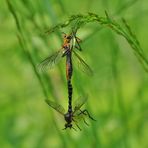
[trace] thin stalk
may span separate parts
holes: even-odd
[[[47,98],[48,100],[48,96],[42,80],[39,74],[38,73],[37,68],[36,70],[36,65],[33,60],[31,55],[30,54],[26,49],[29,49],[26,46],[25,40],[24,37],[19,20],[15,11],[9,0],[7,0],[7,3],[9,10],[14,18],[16,25],[16,26],[18,30],[18,36],[19,42],[21,46],[25,56],[27,56],[30,63],[37,78],[40,84],[42,90],[46,100]],[[66,144],[65,140],[61,134],[58,128],[54,118],[53,113],[52,115],[53,121],[61,140],[62,140],[62,143],[63,147],[67,147]]]
[[[112,30],[117,34],[123,37],[124,37],[131,47],[141,65],[147,73],[148,71],[148,59],[146,58],[144,53],[136,37],[132,32],[130,27],[127,24],[125,20],[123,20],[123,25],[122,25],[110,17],[107,12],[105,12],[106,16],[107,17],[101,17],[96,14],[92,13],[89,13],[85,15],[81,14],[73,15],[68,18],[64,23],[60,23],[53,27],[48,30],[48,34],[49,33],[53,32],[59,29],[61,29],[72,25],[76,25],[73,27],[76,27],[78,29],[82,28],[84,26],[89,23],[95,23],[95,22],[99,24],[100,26],[111,29]]]

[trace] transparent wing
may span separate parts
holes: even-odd
[[[38,68],[42,71],[46,70],[47,68],[51,68],[50,69],[54,67],[54,65],[55,65],[59,62],[62,57],[64,53],[64,49],[60,50],[56,52],[42,61],[38,66]]]
[[[49,100],[50,99],[47,100],[46,98],[45,102],[51,107],[61,114],[64,115],[65,113],[65,109],[60,105],[54,102]]]
[[[84,104],[87,100],[88,98],[88,96],[86,95],[84,96],[80,96],[74,103],[74,113],[76,113],[79,109],[80,111],[80,109]]]
[[[89,66],[89,65],[85,63],[85,61],[77,54],[79,53],[75,53],[77,52],[73,50],[73,54],[74,52],[73,56],[74,54],[78,61],[78,67],[85,73],[89,76],[92,76],[93,75],[93,71],[92,70]]]

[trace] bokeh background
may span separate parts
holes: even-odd
[[[126,40],[113,32],[96,24],[90,24],[79,30],[77,36],[83,40],[81,45],[83,50],[80,54],[92,68],[94,72],[93,76],[89,77],[75,67],[72,81],[74,89],[73,100],[83,93],[88,93],[89,98],[84,107],[88,109],[90,113],[97,121],[93,122],[86,118],[90,125],[89,127],[82,122],[78,122],[83,131],[67,130],[63,132],[64,122],[64,118],[51,108],[48,107],[44,100],[48,98],[56,101],[67,109],[67,90],[65,74],[65,59],[52,70],[47,71],[47,73],[38,73],[36,67],[39,62],[53,52],[61,48],[62,41],[62,37],[59,31],[50,35],[45,35],[44,31],[54,25],[63,21],[73,14],[92,12],[105,17],[104,11],[107,10],[110,15],[117,21],[124,17],[127,21],[136,35],[142,47],[146,57],[148,57],[148,45],[147,41],[148,35],[148,5],[147,0],[89,0],[76,0],[72,1],[66,0],[44,0],[40,1],[26,0],[16,0],[10,1],[12,5],[8,7],[8,1],[1,0],[0,3],[0,147],[5,148],[59,148],[64,147],[77,148],[81,147],[90,148],[94,147],[105,148],[148,148],[148,74],[140,64]],[[19,21],[20,27],[16,26],[16,22],[11,12],[10,14],[11,7],[12,7]]]

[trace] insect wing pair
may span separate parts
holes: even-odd
[[[74,109],[70,118],[72,118],[72,121],[75,122],[76,126],[81,130],[77,123],[79,120],[83,119],[84,122],[88,125],[85,120],[85,117],[83,116],[87,115],[90,116],[89,113],[87,114],[82,111],[81,112],[81,107],[83,106],[87,99],[87,96],[83,97],[79,97],[75,102],[74,105]],[[45,100],[47,104],[58,112],[65,118],[65,115],[69,114],[68,113],[68,112],[66,113],[65,109],[60,105],[50,100]],[[66,125],[64,129],[65,129],[69,127],[70,128],[74,128],[72,129],[76,130],[72,125],[72,123],[67,123],[64,125]],[[94,120],[92,117],[91,118]]]
[[[75,101],[74,105],[73,116],[74,117],[78,116],[78,112],[79,114],[80,112],[79,113],[80,109],[84,104],[87,100],[87,96],[83,97],[85,96],[81,97],[80,97]],[[59,104],[48,99],[49,100],[46,99],[45,101],[48,105],[54,109],[62,115],[64,116],[66,113],[65,108],[64,110],[63,106],[59,105]]]
[[[85,63],[85,62],[79,55],[76,51],[75,49],[79,49],[80,51],[82,50],[80,45],[79,44],[78,38],[75,35],[75,34],[71,37],[70,42],[71,40],[71,46],[67,47],[68,48],[72,48],[70,49],[74,56],[72,57],[74,57],[73,60],[76,61],[77,61],[79,69],[80,69],[85,73],[90,76],[94,73],[93,72],[91,68],[90,69],[89,65]],[[49,67],[50,69],[54,67],[54,65],[58,64],[59,62],[62,58],[63,57],[64,57],[66,50],[63,46],[60,50],[49,56],[45,59],[38,65],[40,70],[43,71],[48,69]],[[77,47],[75,44],[76,41]],[[65,46],[67,45],[62,45]]]

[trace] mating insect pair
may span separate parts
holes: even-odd
[[[73,32],[69,35],[64,34],[64,41],[61,49],[52,55],[48,57],[39,64],[40,69],[43,70],[48,69],[46,68],[51,68],[56,64],[64,57],[66,57],[66,73],[68,92],[68,110],[66,114],[64,108],[60,105],[55,103],[55,102],[48,100],[46,100],[46,102],[49,106],[53,108],[64,116],[66,122],[65,127],[64,129],[69,128],[71,128],[76,129],[72,126],[72,122],[74,122],[79,129],[81,128],[78,126],[76,118],[77,118],[81,117],[86,124],[88,125],[84,118],[86,115],[91,119],[94,120],[90,115],[88,111],[87,110],[83,110],[83,111],[80,109],[87,99],[86,98],[88,97],[80,97],[77,104],[75,106],[73,111],[72,104],[72,98],[73,88],[71,82],[71,80],[73,72],[73,68],[72,55],[74,55],[77,59],[79,63],[79,67],[81,68],[83,72],[87,73],[88,75],[92,75],[92,70],[78,54],[74,49],[78,49],[80,51],[82,50],[80,45],[79,43],[81,40],[77,37],[76,36],[76,32],[71,31]]]

